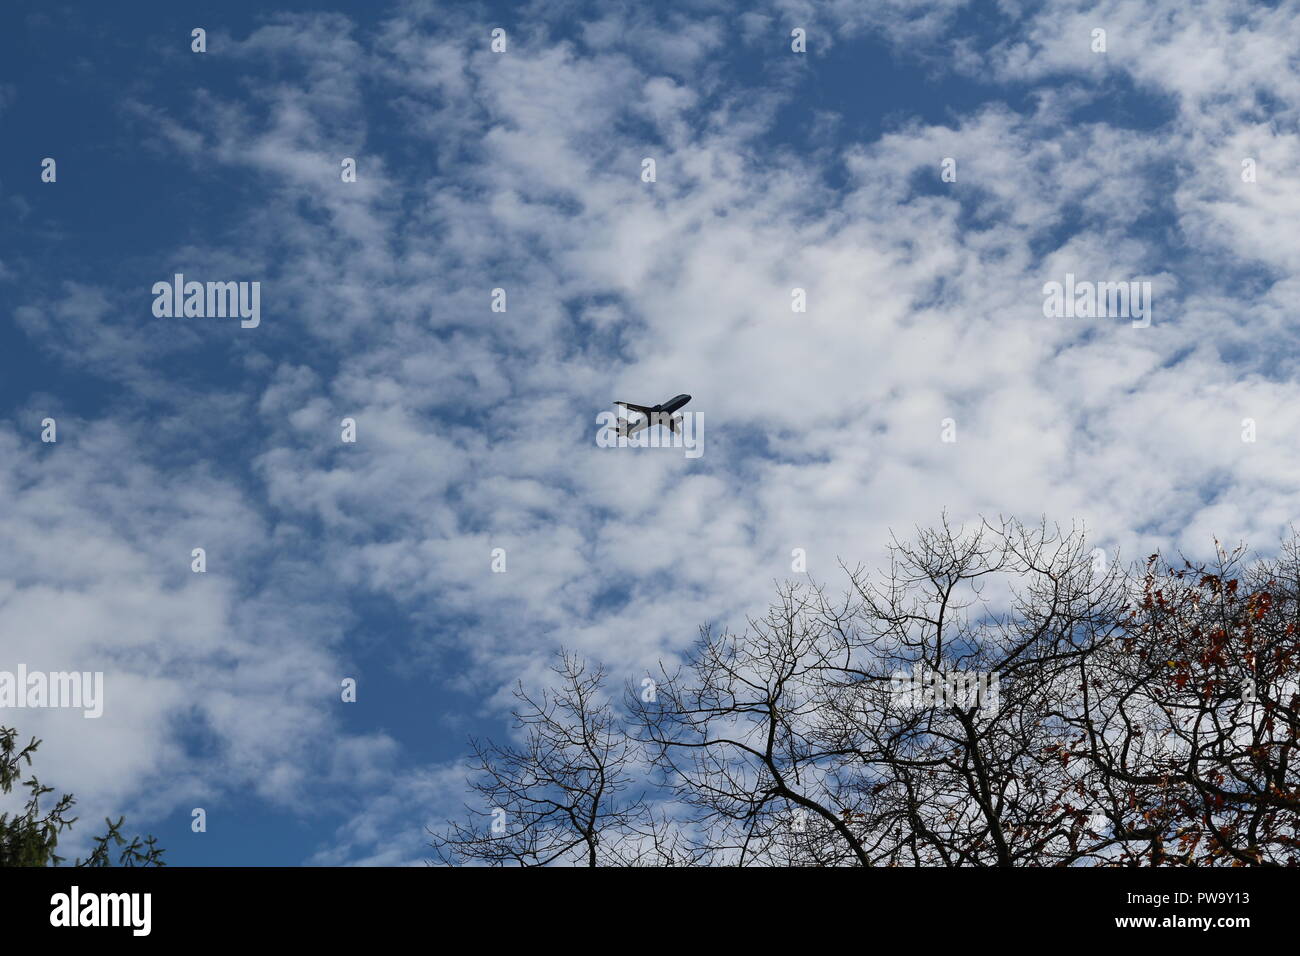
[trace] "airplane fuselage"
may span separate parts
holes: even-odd
[[[683,393],[654,406],[644,406],[622,401],[615,402],[643,417],[635,422],[622,418],[618,420],[619,433],[625,435],[630,435],[653,425],[663,425],[675,432],[680,424],[680,418],[674,417],[674,413],[690,401],[692,396]]]
[[[652,411],[658,413],[663,413],[671,415],[686,404],[691,400],[691,395],[687,394],[680,394],[665,402],[653,407]]]

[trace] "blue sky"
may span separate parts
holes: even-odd
[[[120,812],[161,839],[173,864],[420,863],[427,826],[459,811],[468,733],[508,736],[509,687],[545,681],[548,656],[562,645],[602,661],[619,684],[680,653],[706,621],[736,624],[762,609],[800,547],[817,579],[835,582],[838,560],[876,565],[892,529],[1001,514],[1086,523],[1097,545],[1132,556],[1161,548],[1203,553],[1218,539],[1271,548],[1295,514],[1297,215],[1300,210],[1296,4],[1171,3],[706,3],[662,11],[632,3],[445,4],[11,3],[0,36],[0,483],[0,666],[105,671],[105,717],[30,710],[5,721],[44,737],[42,775],[81,796],[85,820]],[[596,417],[615,397],[652,404],[685,391],[705,423],[705,453],[596,447]],[[155,318],[150,287],[179,271],[198,281],[259,281],[262,325],[215,318]],[[1065,277],[1153,284],[1153,321],[1044,317],[1042,286]],[[208,810],[208,833],[190,833],[191,808]],[[338,700],[343,677],[359,680],[357,703]],[[44,417],[58,421],[58,444],[39,441]],[[191,548],[206,548],[208,572],[190,572]],[[343,417],[357,420],[358,442],[338,440]],[[507,30],[506,53],[488,49],[493,27]],[[207,30],[207,53],[190,51],[192,28]],[[40,182],[42,158],[57,160],[57,182]],[[793,28],[807,30],[807,54],[790,50]],[[492,289],[507,289],[507,312],[490,311]],[[790,311],[794,287],[807,290],[808,312]],[[357,159],[357,182],[340,180],[343,158]],[[495,547],[507,550],[507,573],[490,570]],[[643,158],[656,159],[657,182],[640,180]],[[957,182],[940,178],[943,158],[957,159]]]

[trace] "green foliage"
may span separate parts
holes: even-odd
[[[64,794],[52,803],[44,800],[54,789],[41,785],[34,775],[25,781],[20,781],[24,762],[30,767],[33,754],[42,742],[34,738],[22,749],[18,749],[18,733],[12,728],[0,727],[0,793],[11,793],[16,782],[28,789],[28,800],[22,812],[14,814],[0,813],[0,867],[37,866],[57,866],[65,861],[56,852],[60,834],[76,823],[77,817],[68,816],[76,802],[73,794]],[[114,865],[113,856],[117,855],[117,866],[163,866],[162,851],[152,836],[144,839],[137,836],[128,841],[121,833],[124,817],[115,822],[106,819],[107,832],[94,839],[92,853],[84,860],[77,858],[75,866],[105,867]]]

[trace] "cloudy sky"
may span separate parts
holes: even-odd
[[[45,738],[37,766],[46,782],[79,795],[84,821],[119,812],[161,840],[172,864],[420,863],[426,828],[461,807],[467,734],[506,735],[510,686],[544,681],[548,655],[563,646],[604,662],[617,683],[683,651],[705,622],[744,626],[804,548],[810,574],[835,583],[838,560],[876,566],[892,529],[1001,515],[1086,523],[1095,544],[1133,558],[1157,547],[1204,555],[1218,539],[1273,549],[1300,504],[1299,243],[1300,5],[1294,2],[796,2],[650,4],[548,0],[534,4],[150,2],[7,4],[0,45],[0,669],[104,671],[104,717],[63,710],[0,711],[0,722]],[[597,416],[619,398],[651,405],[684,391],[703,422],[703,451],[597,447]],[[193,281],[259,281],[262,320],[154,316],[152,286],[178,273]],[[1044,315],[1045,283],[1150,282],[1151,322]],[[207,833],[190,832],[192,808],[207,810]],[[357,442],[341,441],[342,419],[356,420]]]

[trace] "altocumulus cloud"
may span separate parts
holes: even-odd
[[[375,24],[335,14],[281,16],[212,44],[211,61],[244,72],[243,89],[195,88],[186,103],[159,103],[143,85],[121,100],[121,119],[199,181],[242,183],[230,233],[159,251],[159,267],[263,282],[263,326],[217,339],[178,319],[146,333],[123,317],[141,292],[115,283],[46,287],[54,302],[17,313],[28,334],[65,330],[48,344],[62,360],[117,384],[118,398],[45,462],[11,426],[0,481],[22,506],[2,520],[22,546],[4,564],[4,630],[27,638],[30,664],[56,668],[50,627],[82,670],[102,659],[133,692],[97,742],[58,744],[60,780],[161,812],[221,782],[232,766],[269,802],[332,789],[331,805],[350,821],[320,839],[318,862],[418,860],[420,826],[456,805],[460,763],[418,760],[379,728],[341,727],[331,689],[356,654],[413,671],[431,694],[468,694],[488,721],[500,716],[509,684],[544,680],[546,657],[563,643],[629,678],[684,647],[702,621],[743,621],[803,547],[816,578],[834,579],[836,557],[876,564],[890,529],[992,513],[1086,521],[1099,544],[1129,553],[1246,538],[1267,550],[1296,511],[1295,291],[1296,130],[1295,9],[1199,4],[1195,15],[1122,1],[1098,7],[1057,4],[1005,20],[997,36],[969,27],[959,4],[773,4],[741,12],[719,5],[663,21],[621,5],[526,9],[504,24],[490,11],[401,3]],[[826,64],[867,41],[939,83],[980,84],[981,95],[962,108],[896,113],[878,136],[804,102]],[[594,417],[614,397],[655,400],[688,390],[708,423],[704,458],[596,449]],[[1153,283],[1154,321],[1044,318],[1042,285],[1066,276]],[[180,357],[201,348],[222,354],[214,383],[165,387]],[[347,642],[376,599],[398,620],[381,652]],[[170,721],[194,715],[219,744],[220,762],[196,757]],[[197,581],[178,560],[195,542],[232,559]],[[106,744],[154,783],[143,789],[94,753]],[[239,467],[214,469],[182,448],[226,449]],[[791,25],[810,30],[807,60],[788,52]],[[488,50],[491,27],[508,27],[508,52]],[[357,445],[337,441],[343,417],[357,421]],[[506,549],[508,573],[490,573],[493,547]],[[1107,53],[1088,49],[1094,27],[1107,29]],[[340,181],[342,158],[357,160],[357,182]],[[492,289],[506,289],[507,312],[490,311]],[[1241,441],[1242,419],[1258,423],[1258,442]],[[943,158],[956,159],[957,182],[940,180]],[[791,312],[793,288],[806,290],[807,312]],[[643,158],[655,159],[656,183],[640,180]],[[1256,182],[1241,179],[1244,158],[1258,162]],[[75,557],[51,564],[51,543]],[[1104,108],[1120,97],[1137,115]],[[939,440],[949,417],[958,441]]]

